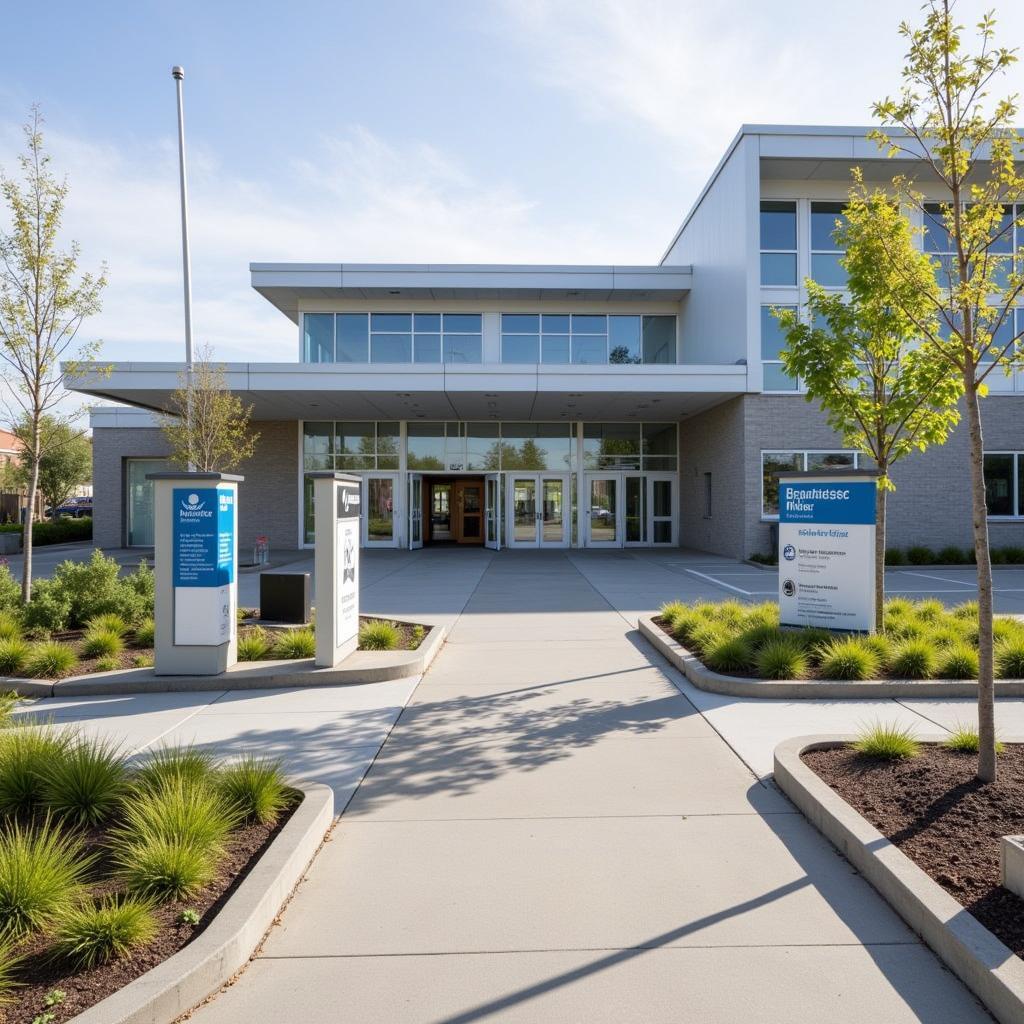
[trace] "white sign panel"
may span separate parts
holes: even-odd
[[[357,635],[359,627],[358,575],[359,567],[359,536],[360,520],[356,518],[336,519],[336,558],[337,574],[335,598],[337,634],[334,646],[340,647]]]
[[[816,474],[812,477],[779,476],[779,596],[780,622],[785,625],[818,626],[839,630],[870,631],[875,628],[875,480]]]

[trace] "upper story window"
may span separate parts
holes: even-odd
[[[760,322],[761,340],[761,354],[763,366],[763,391],[796,391],[799,387],[799,380],[787,375],[780,359],[780,352],[785,346],[785,337],[778,319],[771,311],[776,308],[794,311],[798,308],[794,305],[780,306],[762,305]]]
[[[795,201],[766,200],[760,203],[760,254],[761,284],[765,286],[795,286],[797,282],[797,205]]]
[[[480,314],[426,313],[304,313],[303,318],[303,361],[314,363],[331,362],[364,363],[480,363],[482,359],[482,318]]]
[[[538,364],[670,364],[676,362],[676,319],[670,315],[539,314],[501,314],[501,363]]]
[[[835,239],[836,232],[845,226],[845,204],[840,202],[811,202],[810,207],[811,239],[811,278],[824,287],[845,287],[847,280],[847,274],[839,261],[846,252]]]

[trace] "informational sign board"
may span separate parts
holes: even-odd
[[[338,482],[336,533],[336,569],[337,575],[335,599],[337,630],[336,645],[340,646],[356,637],[359,627],[359,583],[358,579],[360,542],[360,485],[347,482]]]
[[[174,640],[175,645],[217,646],[231,642],[236,628],[236,610],[234,606],[234,556],[236,540],[236,513],[234,491],[229,487],[173,488],[173,538]]]
[[[866,474],[793,474],[779,474],[779,596],[780,622],[785,625],[826,627],[834,630],[871,631],[875,626],[875,569],[876,479]]]

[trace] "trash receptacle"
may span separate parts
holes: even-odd
[[[311,589],[309,573],[289,573],[265,572],[260,574],[260,619],[272,622],[305,624],[311,620]]]
[[[769,524],[771,554],[775,561],[778,562],[779,528],[779,524],[774,522]]]

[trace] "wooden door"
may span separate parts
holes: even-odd
[[[484,505],[482,480],[456,480],[453,489],[454,504],[453,525],[456,542],[463,544],[482,544],[484,539],[483,532],[483,523]]]

